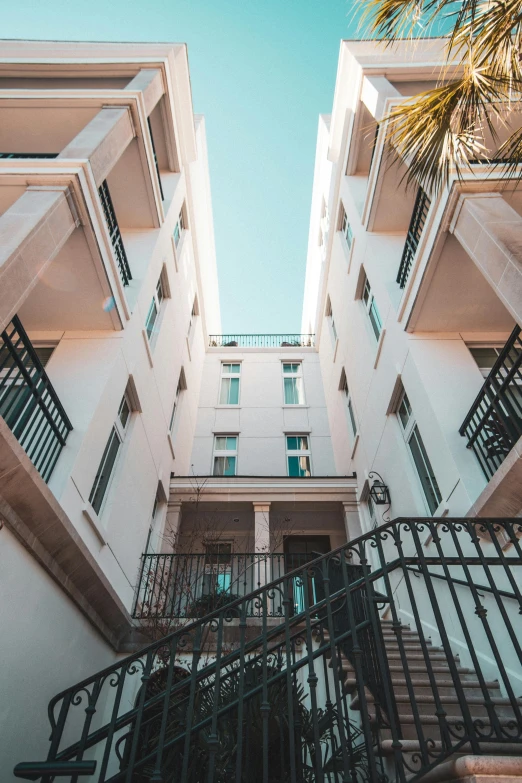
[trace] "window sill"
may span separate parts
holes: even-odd
[[[150,367],[153,368],[154,365],[152,351],[152,347],[149,340],[146,329],[143,329],[142,332],[148,359]]]
[[[307,409],[311,406],[309,406],[305,404],[283,404],[282,408],[285,409]]]
[[[217,409],[240,409],[242,405],[238,404],[218,404],[214,407]]]
[[[169,446],[172,456],[173,459],[175,459],[175,455],[174,446],[172,435],[170,431],[167,431],[167,438]]]
[[[84,505],[82,512],[90,524],[96,534],[102,545],[106,545],[105,531],[102,525],[100,518],[90,503],[87,501]]]

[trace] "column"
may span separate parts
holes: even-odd
[[[271,581],[270,542],[270,531],[269,520],[270,502],[257,503],[253,502],[254,514],[254,549],[256,553],[265,553],[266,557],[260,558],[256,565],[255,583],[260,587]]]
[[[74,205],[67,186],[31,186],[0,218],[0,290],[2,294],[0,302],[0,332],[4,329],[38,281],[39,277],[61,249],[79,223]]]
[[[104,107],[98,113],[86,126],[64,149],[57,158],[61,159],[80,159],[89,161],[97,187],[100,186],[132,140],[136,135],[129,107]]]
[[[352,502],[343,502],[344,517],[347,543],[362,535],[362,529],[357,504]]]
[[[462,194],[457,205],[450,229],[517,322],[522,325],[522,219],[499,193],[478,193],[476,194]]]
[[[181,520],[181,516],[182,502],[168,502],[166,517],[160,543],[160,550],[162,554],[170,554],[175,552],[179,547],[179,532]]]
[[[151,113],[165,92],[161,71],[158,69],[146,68],[140,70],[138,73],[125,88],[126,91],[142,92],[146,115],[148,117]]]

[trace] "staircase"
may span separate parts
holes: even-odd
[[[387,524],[192,623],[182,620],[176,632],[56,696],[49,706],[51,741],[46,762],[21,762],[14,772],[19,777],[51,783],[58,778],[96,783],[244,783],[356,783],[426,781],[446,763],[467,756],[522,756],[522,592],[522,527],[519,520],[398,520]],[[304,600],[296,612],[293,596],[297,585]],[[281,607],[279,620],[274,619],[273,606]]]

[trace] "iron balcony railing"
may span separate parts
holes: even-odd
[[[15,316],[0,336],[0,414],[19,442],[45,481],[49,480],[61,451],[65,444],[72,425],[18,317]]]
[[[396,281],[402,289],[405,287],[424,227],[431,202],[424,190],[419,186],[405,243]]]
[[[315,343],[315,334],[297,334],[289,333],[287,334],[235,334],[213,335],[209,335],[209,347],[216,347],[266,348],[291,347],[314,347]]]
[[[461,435],[467,437],[468,441],[467,447],[473,450],[478,459],[486,478],[490,479],[504,460],[522,434],[522,351],[521,328],[516,326],[493,366],[459,431]]]
[[[127,286],[132,279],[132,276],[120,230],[117,220],[107,181],[105,180],[98,189],[103,211],[110,237],[112,246],[115,254],[120,275],[121,280],[124,286]]]
[[[161,197],[162,201],[164,200],[164,196],[161,179],[158,161],[156,152],[150,119],[149,116],[147,119],[149,131],[153,153],[156,170],[158,179]]]
[[[180,621],[172,633],[56,695],[49,704],[51,730],[48,760],[17,765],[15,775],[30,778],[36,768],[47,783],[89,761],[97,766],[91,783],[174,781],[178,783],[303,783],[307,781],[368,783],[417,781],[454,754],[522,756],[522,702],[519,696],[522,677],[522,546],[521,519],[396,519],[192,622]],[[301,611],[293,612],[293,586],[298,579],[305,585],[313,575],[316,593],[304,589]],[[269,618],[268,607],[278,594],[284,613],[278,621]],[[247,621],[253,607],[260,607],[259,619]]]
[[[54,159],[58,157],[58,153],[7,153],[3,152],[5,153],[0,153],[0,159]]]
[[[142,619],[163,618],[191,618],[200,617],[214,610],[250,593],[286,573],[302,566],[313,558],[305,554],[258,553],[215,554],[148,554],[143,556],[139,582],[132,616]],[[300,611],[304,606],[303,589],[314,591],[315,587],[312,576],[310,582],[305,585],[299,580],[292,585],[292,611]],[[269,616],[280,617],[285,613],[280,594],[276,594],[267,607]],[[248,617],[260,617],[262,605],[248,605]]]

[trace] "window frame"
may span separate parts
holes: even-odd
[[[410,401],[405,390],[403,390],[396,408],[396,415],[406,444],[408,448],[408,452],[416,474],[418,483],[421,489],[421,495],[430,515],[434,514],[438,509],[443,501],[442,494],[424,442]],[[431,488],[431,499],[421,476],[420,467],[417,462],[411,443],[414,439],[423,462],[425,474]],[[407,416],[406,420],[401,414],[401,407],[405,405]],[[438,504],[432,506],[436,499]]]
[[[353,397],[350,391],[345,370],[343,367],[340,380],[339,389],[343,395],[345,410],[347,411],[353,438],[356,438],[358,431],[357,423],[354,410]]]
[[[235,361],[221,361],[221,367],[220,382],[219,386],[218,403],[219,406],[230,407],[236,407],[240,405],[241,395],[241,374],[242,366],[241,362]],[[222,402],[223,380],[238,380],[237,402]],[[234,373],[230,371],[225,373],[224,367],[239,367],[238,372]],[[233,384],[229,384],[229,397],[230,395],[230,390]]]
[[[188,227],[188,222],[186,216],[186,212],[185,203],[183,202],[182,206],[179,213],[178,218],[174,227],[172,234],[174,245],[177,251],[184,234]]]
[[[239,435],[236,433],[214,433],[212,460],[212,471],[211,475],[216,476],[238,476],[238,457]],[[215,473],[216,459],[223,459],[232,457],[235,459],[234,468],[234,473]],[[236,442],[235,445],[235,449],[217,449],[217,438],[234,438]]]
[[[310,434],[308,433],[285,433],[285,454],[286,460],[287,476],[291,478],[312,477],[313,473],[311,453]],[[308,459],[308,468],[309,476],[292,476],[290,472],[290,467],[289,460],[291,457],[300,459],[304,457]],[[290,449],[288,442],[290,438],[306,438],[307,444],[307,448]]]
[[[103,451],[93,482],[89,495],[89,503],[96,514],[101,517],[106,506],[106,503],[111,489],[118,464],[121,458],[122,447],[129,431],[132,418],[133,409],[130,397],[126,389],[119,404],[118,410]],[[96,501],[96,494],[102,482],[104,468],[108,457],[111,451],[111,445],[116,438],[118,444],[100,501]],[[127,412],[125,420],[122,419],[122,413],[126,406]]]
[[[182,401],[182,393],[187,389],[187,385],[184,370],[182,366],[180,373],[172,407],[168,431],[173,438],[174,436],[175,428],[177,417]]]
[[[302,360],[291,361],[285,360],[281,362],[283,391],[283,403],[284,407],[302,407],[306,405],[306,400],[304,384],[303,368],[303,364]],[[302,400],[296,403],[290,403],[286,401],[286,388],[285,379],[289,379],[292,378],[301,381],[300,388],[301,388]],[[297,372],[285,371],[285,366],[298,365],[299,368]],[[293,388],[299,388],[299,384],[298,384]]]
[[[366,311],[372,330],[372,331],[378,343],[383,332],[383,321],[375,299],[375,295],[373,291],[367,275],[365,273],[362,289],[361,300]],[[374,317],[372,319],[372,312]]]
[[[353,243],[354,238],[353,233],[350,222],[348,220],[347,214],[343,204],[341,204],[341,212],[339,224],[339,229],[342,234],[348,248],[348,250],[351,250]]]
[[[150,346],[154,345],[159,334],[164,307],[167,299],[170,298],[170,290],[165,265],[164,265],[159,276],[157,281],[144,325],[144,332]],[[151,324],[151,313],[155,313]]]

